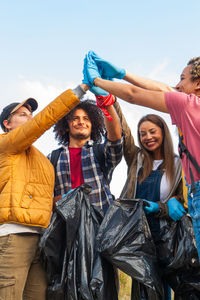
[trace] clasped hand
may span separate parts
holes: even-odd
[[[86,55],[84,60],[83,77],[84,75],[83,83],[85,83],[91,87],[92,89],[94,82],[95,78],[99,77],[100,78],[111,80],[114,78],[122,79],[125,75],[126,73],[124,69],[120,68],[119,68],[115,66],[109,62],[101,58],[95,53],[93,51],[89,51]]]

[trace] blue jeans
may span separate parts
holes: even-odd
[[[198,182],[195,182],[196,193],[195,194],[191,193],[191,185],[186,185],[188,188],[188,192],[187,196],[188,200],[188,209],[192,219],[194,232],[195,236],[196,243],[199,259],[200,257],[200,181],[196,181]]]

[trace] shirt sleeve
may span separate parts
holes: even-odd
[[[166,104],[172,120],[172,124],[176,124],[179,128],[181,123],[181,118],[182,114],[185,110],[185,106],[187,105],[188,99],[188,95],[184,93],[178,92],[166,92],[165,94],[165,98]]]
[[[114,168],[119,164],[122,158],[123,154],[123,136],[121,139],[113,142],[114,141],[109,141],[106,137],[104,144],[105,165],[106,168],[108,173],[107,176],[109,182],[110,182]]]

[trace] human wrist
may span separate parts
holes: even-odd
[[[109,94],[105,96],[101,95],[94,95],[96,96],[97,106],[100,107],[100,108],[109,106],[114,104],[115,100],[115,97],[111,94],[109,92]]]
[[[156,215],[156,217],[161,218],[169,218],[169,214],[168,207],[166,203],[162,203],[160,202],[158,203],[159,205],[159,209]]]
[[[89,90],[90,88],[90,86],[89,85],[85,83],[81,83],[80,86],[81,89],[85,92]]]
[[[154,206],[154,212],[157,213],[159,212],[159,203],[153,202],[154,203],[153,208]]]
[[[94,86],[98,86],[98,83],[100,79],[101,78],[97,77],[93,80],[93,84]]]

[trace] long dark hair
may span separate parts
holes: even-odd
[[[166,175],[169,180],[170,180],[171,184],[173,180],[174,168],[174,153],[172,139],[167,125],[163,119],[159,116],[154,114],[148,114],[140,119],[137,130],[138,142],[141,149],[141,151],[144,156],[143,167],[143,171],[140,177],[139,178],[139,182],[142,182],[145,178],[149,176],[152,170],[154,157],[153,159],[153,152],[146,149],[144,147],[141,142],[140,137],[139,130],[140,126],[143,122],[147,121],[151,122],[161,128],[163,137],[163,139],[161,147],[161,154],[163,161],[162,166],[162,170],[166,170]]]
[[[87,113],[92,124],[91,139],[95,142],[101,142],[102,138],[102,137],[105,133],[105,130],[104,119],[102,111],[97,107],[95,102],[91,100],[86,100],[84,101],[79,103],[79,104],[60,120],[55,124],[53,131],[55,134],[56,139],[59,141],[59,144],[65,145],[70,142],[69,141],[69,133],[68,128],[69,130],[68,122],[73,116],[74,112],[78,109],[82,109]]]

